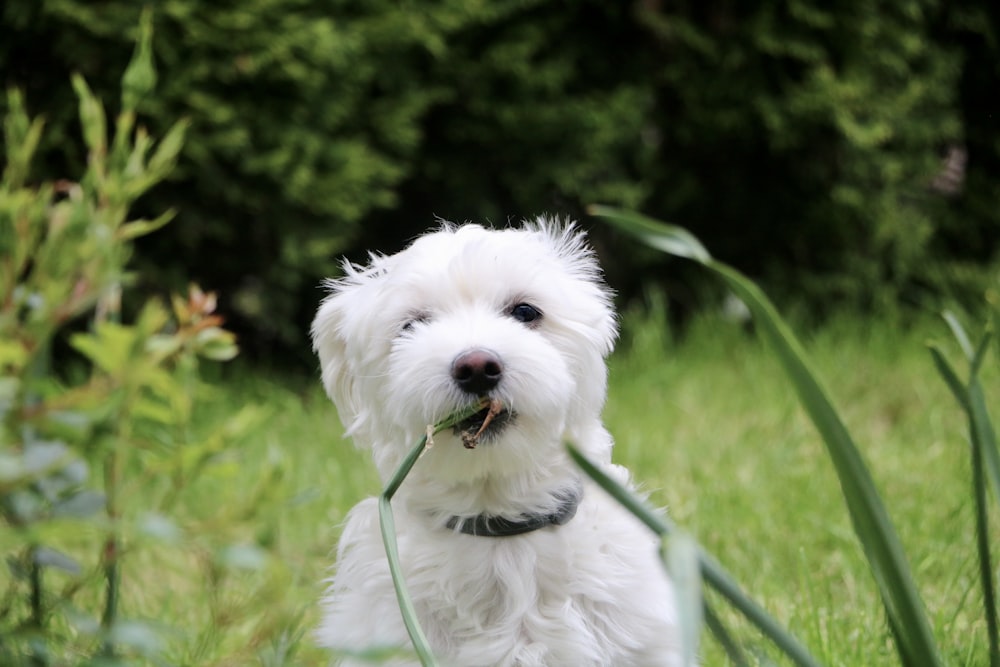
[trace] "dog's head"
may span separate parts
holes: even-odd
[[[500,409],[474,441],[475,451],[464,451],[462,437],[478,432],[486,419],[485,410],[453,430],[435,436],[435,449],[448,448],[450,458],[479,457],[482,462],[502,450],[504,461],[530,460],[539,447],[560,447],[564,439],[579,439],[578,429],[599,427],[599,415],[606,393],[605,359],[616,337],[616,324],[608,293],[595,258],[582,233],[571,226],[540,218],[517,229],[488,230],[476,225],[446,226],[421,237],[396,256],[372,256],[367,266],[345,265],[345,277],[329,282],[330,293],[321,306],[312,327],[314,345],[321,362],[323,382],[350,434],[361,444],[386,451],[386,461],[395,461],[434,422],[487,396]]]

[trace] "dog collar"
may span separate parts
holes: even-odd
[[[501,516],[483,514],[466,518],[452,516],[445,525],[450,529],[458,528],[460,532],[468,535],[486,537],[506,537],[520,535],[549,526],[566,524],[575,516],[583,494],[583,487],[578,485],[555,494],[562,502],[553,512],[546,514],[525,514],[519,519],[508,519]]]

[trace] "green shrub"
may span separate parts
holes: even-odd
[[[141,106],[154,132],[162,134],[179,115],[193,119],[177,168],[168,182],[138,202],[138,211],[178,207],[178,220],[163,233],[137,243],[143,291],[181,285],[191,276],[224,294],[222,307],[257,352],[288,344],[308,360],[304,332],[316,304],[318,279],[336,271],[335,256],[379,247],[390,251],[432,223],[433,216],[497,222],[547,211],[578,215],[595,200],[647,211],[690,227],[728,261],[765,280],[779,297],[789,280],[816,311],[844,302],[876,309],[897,301],[924,302],[947,290],[980,297],[994,257],[1000,134],[989,116],[989,92],[997,86],[995,12],[987,2],[958,6],[931,0],[880,3],[797,0],[787,3],[671,3],[537,0],[320,3],[279,0],[214,3],[180,0],[156,4],[161,93]],[[116,85],[112,74],[124,67],[139,6],[125,0],[8,0],[0,17],[0,69],[50,121],[36,169],[49,177],[83,165],[86,153],[72,140],[72,99],[62,84],[69,70],[79,71],[105,97]],[[641,293],[646,283],[685,284],[676,267],[649,253],[617,253],[617,236],[596,231],[611,281],[627,297]],[[948,197],[930,187],[948,147],[967,148],[969,159],[964,186]]]
[[[9,665],[122,664],[133,656],[157,657],[165,646],[157,626],[122,614],[122,566],[137,549],[153,540],[175,540],[180,531],[167,515],[170,506],[149,494],[150,480],[160,474],[177,486],[187,484],[236,435],[245,415],[229,420],[204,439],[192,443],[191,420],[200,394],[199,359],[226,360],[237,354],[233,335],[221,328],[214,295],[192,287],[186,298],[174,297],[170,305],[146,300],[133,321],[123,321],[119,302],[130,280],[127,268],[134,240],[164,225],[170,213],[151,220],[128,216],[132,202],[168,175],[180,150],[186,125],[178,122],[157,142],[136,121],[136,107],[154,86],[148,19],[133,58],[122,79],[122,108],[109,133],[104,109],[81,76],[73,79],[87,153],[87,168],[78,182],[64,179],[36,184],[30,179],[32,159],[42,136],[43,122],[28,118],[20,91],[8,90],[4,131],[5,163],[0,191],[0,552],[9,571],[0,594],[0,664]]]

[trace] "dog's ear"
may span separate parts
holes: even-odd
[[[355,392],[354,373],[347,354],[347,341],[343,330],[345,325],[343,308],[344,304],[336,282],[331,281],[326,284],[332,291],[321,304],[313,321],[311,329],[314,350],[319,357],[322,382],[327,394],[337,407],[345,426],[350,426],[353,398]]]
[[[384,270],[376,268],[377,258],[373,256],[372,266],[360,267],[344,262],[345,277],[324,283],[329,293],[320,306],[311,326],[313,347],[319,358],[322,382],[327,394],[336,406],[340,417],[349,434],[357,433],[365,418],[363,396],[359,378],[365,376],[361,367],[365,355],[356,348],[358,339],[366,338],[364,334],[354,330],[364,319],[366,302],[370,301],[364,293],[368,284],[377,279]]]
[[[613,292],[606,282],[595,251],[589,242],[586,232],[572,220],[555,217],[540,216],[526,224],[527,229],[538,232],[546,236],[557,257],[562,261],[566,272],[580,280],[585,289],[573,291],[579,296],[585,296],[587,300],[572,308],[580,316],[588,315],[586,331],[593,346],[606,358],[610,354],[618,337],[618,324],[613,305]]]

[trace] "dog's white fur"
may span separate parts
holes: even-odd
[[[457,356],[471,349],[490,350],[503,362],[503,377],[490,394],[516,413],[516,418],[470,451],[451,430],[439,433],[393,499],[404,576],[424,630],[437,657],[454,667],[680,665],[682,661],[673,590],[658,559],[655,537],[600,489],[588,482],[576,516],[567,523],[512,537],[469,536],[445,525],[451,516],[470,517],[483,513],[511,518],[552,511],[560,504],[554,494],[580,483],[582,475],[564,451],[568,440],[622,483],[629,483],[627,471],[611,463],[612,440],[599,419],[607,389],[605,360],[617,336],[616,322],[599,267],[581,232],[557,221],[539,219],[516,229],[495,230],[446,224],[393,256],[372,255],[368,266],[345,265],[346,277],[329,283],[330,291],[311,328],[325,387],[356,443],[371,448],[379,473],[386,482],[429,425],[477,399],[458,388],[450,370]],[[375,646],[409,647],[380,537],[376,498],[365,499],[350,511],[339,545],[337,569],[323,603],[324,615],[317,635],[322,646],[355,651]],[[528,324],[512,316],[514,305],[531,303],[542,315]]]

